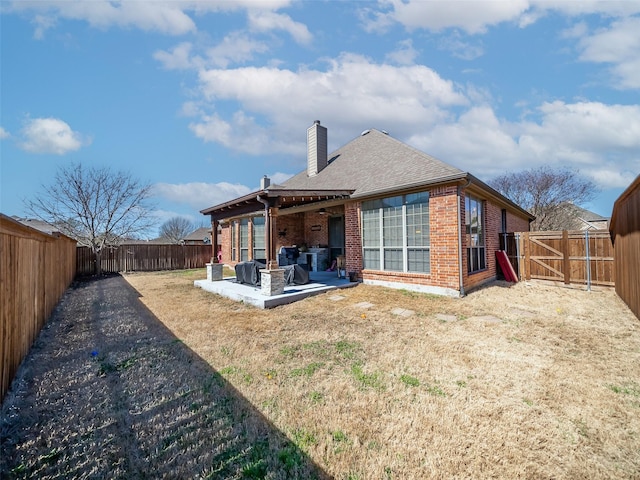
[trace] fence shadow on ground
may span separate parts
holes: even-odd
[[[0,453],[0,478],[312,478],[325,479],[330,477],[265,417],[216,371],[178,339],[139,301],[137,292],[119,275],[75,283],[66,293],[28,355],[2,405]]]

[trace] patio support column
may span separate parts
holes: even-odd
[[[265,208],[264,212],[265,222],[265,250],[267,269],[278,269],[277,261],[273,261],[273,256],[271,246],[271,230],[272,228],[270,216],[271,205],[268,198],[263,198],[260,194],[256,197],[258,201],[264,204]]]
[[[277,253],[275,250],[276,245],[274,239],[275,239],[274,232],[277,227],[278,206],[274,206],[269,209],[270,221],[270,228],[268,229],[265,228],[266,233],[269,237],[270,252],[270,256],[272,264],[267,266],[271,269],[275,269],[279,268],[278,261]]]
[[[212,254],[213,252],[211,263],[219,263],[218,256],[219,247],[218,244],[218,227],[219,223],[218,220],[212,220],[211,224],[212,228],[211,242],[212,244]]]

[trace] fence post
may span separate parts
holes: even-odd
[[[586,245],[585,254],[586,267],[587,271],[586,270],[587,284],[587,290],[591,292],[591,276],[590,261],[589,238],[589,230],[585,230],[585,241]]]
[[[518,278],[521,282],[523,278],[522,270],[521,269],[520,248],[520,233],[514,233],[514,237],[516,250],[516,259],[518,271]]]
[[[563,259],[564,281],[567,285],[571,283],[571,277],[570,252],[570,248],[568,232],[567,230],[562,230],[562,243]]]

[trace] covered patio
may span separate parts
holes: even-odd
[[[335,271],[327,272],[310,272],[309,283],[302,285],[285,285],[283,294],[273,295],[264,295],[260,287],[236,282],[236,277],[229,277],[219,281],[199,280],[195,281],[194,285],[206,291],[264,309],[271,308],[295,302],[311,296],[334,290],[356,286],[359,282],[350,280],[348,275],[344,278],[339,278]]]

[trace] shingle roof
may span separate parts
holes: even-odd
[[[200,227],[189,234],[182,239],[185,241],[198,241],[202,242],[205,237],[210,239],[211,235],[211,227]]]
[[[329,164],[315,176],[308,177],[306,170],[300,173],[283,183],[283,187],[291,189],[353,189],[352,199],[378,193],[462,178],[466,177],[466,172],[445,163],[425,153],[419,151],[401,142],[378,130],[372,129],[329,155]]]
[[[14,216],[13,218],[21,223],[30,227],[49,234],[57,233],[59,232],[59,228],[46,222],[37,219],[27,218],[21,218]]]

